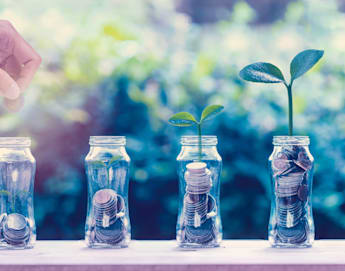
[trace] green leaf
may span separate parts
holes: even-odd
[[[213,117],[224,109],[224,106],[220,105],[210,105],[205,108],[202,113],[200,122],[204,121]]]
[[[184,127],[190,126],[194,125],[198,123],[194,116],[187,112],[179,112],[171,117],[169,120],[170,123],[175,126]]]
[[[306,50],[301,52],[295,56],[291,62],[290,66],[291,82],[305,73],[313,67],[320,59],[323,55],[325,51],[321,50],[309,49],[311,50]]]
[[[93,161],[89,162],[89,165],[94,167],[95,168],[101,168],[106,167],[105,163],[99,160],[95,161]]]
[[[123,157],[119,155],[115,155],[117,156],[113,156],[110,160],[108,164],[108,168],[109,167],[114,163],[121,159]]]
[[[249,65],[245,67],[240,71],[239,76],[244,80],[253,82],[268,83],[281,83],[285,82],[284,76],[283,75],[279,68],[273,65],[273,64],[262,62],[258,62]]]

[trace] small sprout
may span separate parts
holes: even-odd
[[[201,162],[202,154],[202,146],[201,142],[202,138],[201,127],[204,121],[211,119],[213,117],[219,113],[224,109],[224,106],[220,105],[210,105],[205,108],[202,112],[200,120],[198,122],[196,119],[193,115],[187,112],[180,112],[175,114],[169,119],[169,123],[175,126],[182,127],[186,127],[196,125],[198,130],[198,137],[199,155],[199,159]]]
[[[123,157],[119,155],[116,155],[111,158],[107,164],[104,162],[100,160],[93,161],[92,160],[89,164],[93,166],[93,168],[99,169],[104,168],[109,168],[115,163]]]
[[[123,156],[117,155],[115,156],[113,156],[110,160],[108,164],[108,167],[112,166],[113,164],[118,162],[122,157]]]
[[[239,76],[244,80],[252,82],[265,83],[283,83],[287,89],[288,93],[289,111],[289,136],[293,136],[293,115],[292,92],[292,87],[294,80],[301,76],[308,71],[320,60],[325,51],[321,50],[310,49],[301,52],[294,57],[290,64],[290,72],[291,78],[289,84],[286,82],[282,73],[279,68],[272,64],[263,62],[254,63],[249,65],[245,67],[240,71]]]
[[[97,160],[95,161],[88,162],[90,163],[88,164],[93,166],[93,168],[101,168],[106,167],[105,163],[103,161]]]

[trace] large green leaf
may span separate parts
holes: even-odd
[[[224,109],[224,106],[220,105],[210,105],[205,108],[202,113],[200,122],[204,121],[213,117]]]
[[[169,120],[170,123],[175,126],[185,127],[194,125],[198,123],[194,116],[187,112],[179,112],[171,117]]]
[[[313,67],[320,59],[323,55],[325,51],[321,50],[309,49],[311,50],[306,50],[301,52],[295,56],[291,62],[290,66],[291,82],[305,73]]]
[[[255,82],[268,83],[280,83],[285,82],[285,80],[283,75],[279,68],[273,65],[273,64],[262,62],[259,62],[248,65],[241,70],[239,74],[241,78],[247,81]]]

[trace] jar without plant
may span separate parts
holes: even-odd
[[[36,230],[34,217],[33,200],[33,192],[36,163],[30,149],[31,139],[24,137],[0,137],[0,212],[0,247],[14,249],[32,248],[36,239]]]
[[[85,238],[87,246],[94,248],[100,248],[104,247],[113,248],[120,248],[127,247],[130,240],[130,223],[128,211],[128,194],[129,176],[128,178],[130,159],[125,149],[126,139],[124,136],[91,136],[89,142],[90,146],[90,150],[85,159],[86,172],[88,181],[88,205],[85,232]]]
[[[269,226],[269,238],[270,244],[274,247],[310,247],[314,240],[314,225],[312,213],[312,203],[311,198],[312,192],[313,170],[314,160],[309,150],[309,137],[305,136],[276,136],[273,140],[274,149],[269,159],[272,189],[271,196],[271,210]]]
[[[177,226],[177,242],[180,247],[215,247],[219,246],[222,239],[222,228],[219,205],[220,177],[222,165],[222,160],[217,150],[217,136],[201,136],[201,143],[198,136],[183,136],[181,140],[182,149],[177,158],[178,165],[179,185],[179,208]]]

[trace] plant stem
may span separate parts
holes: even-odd
[[[198,151],[199,161],[203,160],[202,159],[202,138],[201,127],[201,123],[199,123],[197,124],[198,132]]]
[[[292,136],[293,134],[293,111],[292,94],[292,84],[291,84],[287,86],[288,94],[288,101],[289,107],[288,111],[289,117],[289,136]]]

